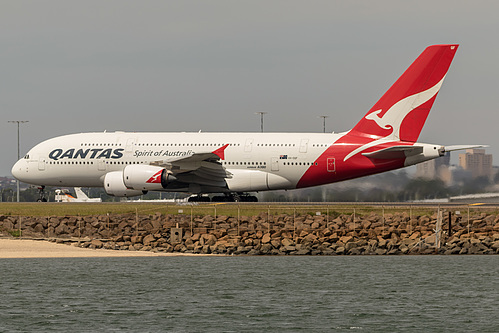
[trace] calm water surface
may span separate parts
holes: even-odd
[[[298,257],[170,257],[134,258],[0,259],[0,332],[87,332],[98,331],[143,332],[344,332],[348,331],[385,332],[499,332],[499,256],[424,256]]]

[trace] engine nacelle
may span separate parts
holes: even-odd
[[[169,174],[166,169],[157,166],[145,165],[127,165],[123,171],[123,180],[126,187],[130,189],[139,190],[161,190],[166,188],[167,184],[175,179],[175,177]]]
[[[232,178],[226,179],[229,190],[236,192],[261,191],[292,188],[293,184],[287,179],[278,175],[262,171],[257,170],[235,169],[229,169],[230,173],[232,173]]]
[[[147,191],[128,189],[125,185],[123,181],[123,173],[120,171],[114,171],[106,174],[104,178],[104,184],[105,190],[108,195],[119,197],[130,197],[142,195],[147,193]]]

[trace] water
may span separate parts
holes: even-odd
[[[499,256],[416,256],[298,257],[163,257],[139,258],[0,259],[0,332],[90,332],[97,331],[142,332],[379,332],[499,332]]]

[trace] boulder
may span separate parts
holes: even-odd
[[[211,234],[202,234],[200,240],[201,244],[208,246],[214,245],[215,244],[217,240],[215,236]]]
[[[288,246],[290,246],[294,244],[294,240],[293,242],[292,240],[288,238],[284,238],[281,242],[281,245],[285,247]]]
[[[338,255],[340,255],[344,254],[346,250],[345,247],[341,246],[335,249],[335,253]]]
[[[271,244],[265,243],[261,246],[260,251],[263,254],[270,254],[271,250],[272,252],[273,246]]]
[[[312,243],[316,242],[318,238],[313,234],[308,234],[305,238],[304,237],[302,242],[306,244],[311,243]]]
[[[92,248],[99,249],[103,247],[103,242],[99,240],[95,239],[90,242],[90,248]]]
[[[353,248],[347,251],[349,255],[358,255],[362,254],[361,248],[356,247],[354,248]]]
[[[139,243],[143,243],[142,242],[143,237],[141,236],[131,236],[130,238],[130,242],[133,244]]]
[[[3,224],[3,229],[7,230],[9,231],[14,229],[14,224],[10,221],[4,221]]]
[[[309,248],[305,247],[306,248],[303,248],[295,252],[297,253],[294,254],[299,255],[307,255],[311,254],[311,250]]]
[[[271,239],[271,237],[270,233],[267,233],[263,235],[261,242],[264,244],[270,243]]]
[[[381,237],[378,237],[378,245],[377,243],[378,248],[385,248],[387,246],[388,242],[387,240]]]
[[[149,234],[145,236],[142,241],[145,246],[151,246],[152,242],[156,241],[156,239],[153,234]]]
[[[325,237],[331,236],[332,235],[332,231],[329,229],[327,228],[323,230],[322,233]]]
[[[346,251],[349,251],[357,247],[358,246],[357,242],[349,242],[347,243],[346,243],[344,248],[345,248]]]
[[[391,248],[393,249],[389,250],[387,254],[390,255],[396,255],[401,253],[399,249],[397,248]]]
[[[272,244],[273,248],[277,249],[281,247],[282,244],[281,243],[280,239],[272,239],[271,242],[271,246]]]
[[[344,237],[340,237],[339,241],[343,243],[344,244],[349,243],[347,242],[353,241],[353,237],[351,236],[342,236]]]
[[[371,227],[372,223],[371,221],[367,220],[363,220],[361,223],[361,227],[364,229],[369,229]]]
[[[490,247],[494,250],[497,251],[499,248],[499,240],[496,240],[496,241],[492,243]]]
[[[157,232],[162,229],[162,223],[161,225],[160,221],[157,220],[153,220],[150,222],[151,226],[151,230]]]
[[[68,233],[68,229],[67,225],[63,224],[61,224],[57,226],[54,231],[56,235],[61,235],[66,234]]]
[[[55,227],[59,225],[60,221],[59,218],[53,217],[51,217],[49,221],[49,223],[52,227],[56,228]]]
[[[34,228],[34,231],[38,233],[43,233],[45,230],[42,224],[41,223],[37,223]]]

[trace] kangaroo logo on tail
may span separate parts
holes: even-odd
[[[410,145],[417,141],[434,101],[439,91],[457,49],[457,45],[433,45],[426,48],[420,55],[357,124],[354,128],[345,135],[343,141],[347,142],[358,141],[359,146],[345,156],[344,162],[358,153],[377,145],[395,142],[405,145]]]
[[[382,111],[381,109],[373,112],[365,116],[366,119],[375,121],[378,126],[384,129],[393,129],[391,136],[400,137],[400,128],[403,121],[410,112],[421,105],[425,103],[437,94],[445,78],[445,75],[436,85],[424,91],[405,98],[396,103],[381,117],[379,115]]]
[[[344,162],[356,154],[383,142],[400,141],[400,128],[403,121],[410,112],[427,102],[437,94],[445,78],[445,75],[439,82],[432,87],[424,91],[407,97],[397,102],[380,117],[379,115],[382,111],[381,109],[370,113],[364,117],[365,119],[374,121],[381,129],[392,129],[392,133],[382,138],[373,141],[359,147],[348,154],[344,159]]]

